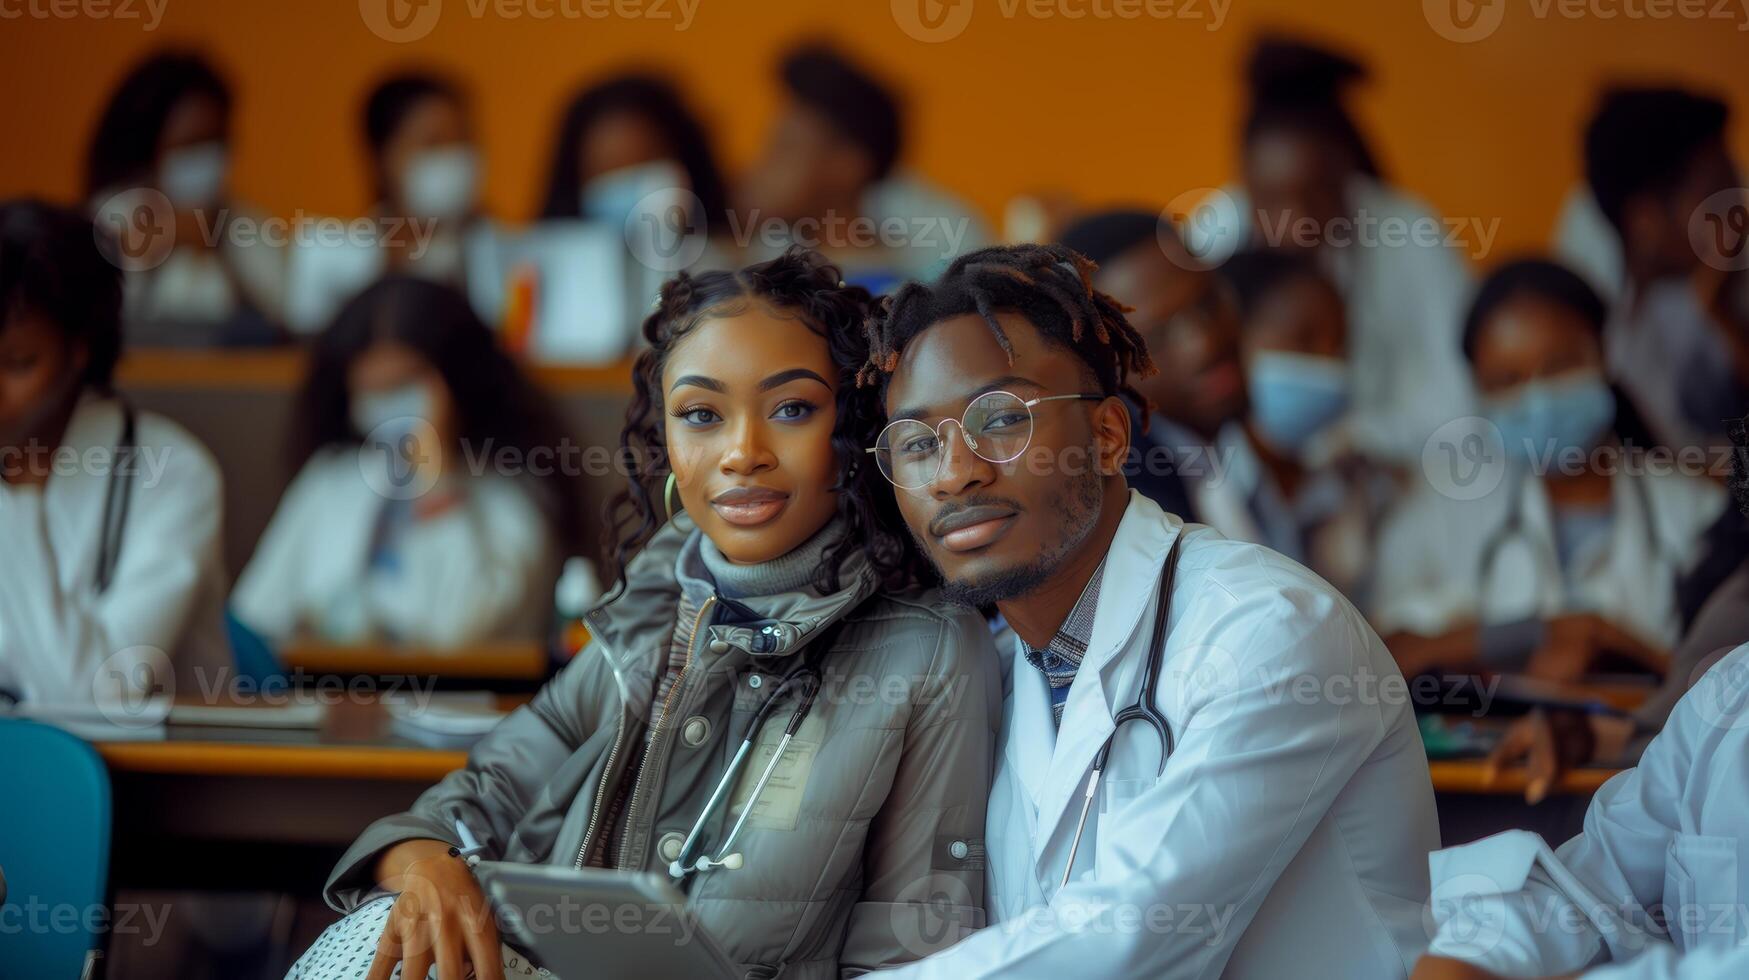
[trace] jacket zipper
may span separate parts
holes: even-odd
[[[624,823],[627,832],[622,836],[620,851],[616,858],[615,868],[625,869],[627,846],[636,826],[635,820],[639,807],[643,776],[648,768],[653,754],[660,746],[663,735],[672,728],[673,710],[693,665],[698,657],[697,642],[702,625],[718,598],[713,593],[701,606],[687,640],[688,659],[664,703],[663,717],[651,737],[649,747],[641,759],[627,806]]]
[[[602,777],[597,787],[588,823],[579,847],[574,867],[579,870],[584,868],[588,852],[605,800],[605,789],[610,783],[614,768],[626,730],[627,708],[622,705],[614,739]],[[607,655],[605,648],[602,655]]]

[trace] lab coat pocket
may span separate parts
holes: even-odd
[[[1682,833],[1678,832],[1667,849],[1664,888],[1666,925],[1673,939],[1686,951],[1712,946],[1735,945],[1744,937],[1744,925],[1738,912],[1738,871],[1737,842],[1735,838]]]

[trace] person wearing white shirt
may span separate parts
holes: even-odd
[[[1603,339],[1607,372],[1630,396],[1657,440],[1672,448],[1723,446],[1723,422],[1749,411],[1749,312],[1745,312],[1740,255],[1746,241],[1740,227],[1748,204],[1726,141],[1728,106],[1713,97],[1677,89],[1623,88],[1604,93],[1583,137],[1587,183],[1598,210],[1612,228],[1620,260],[1618,281]]]
[[[1458,313],[1471,286],[1465,249],[1448,244],[1450,226],[1426,206],[1386,182],[1374,157],[1342,101],[1345,88],[1366,76],[1364,67],[1340,55],[1293,40],[1265,39],[1254,51],[1248,69],[1251,104],[1243,131],[1241,185],[1223,188],[1188,207],[1182,232],[1193,253],[1214,264],[1248,247],[1304,250],[1335,283],[1348,309],[1353,411],[1344,423],[1345,438],[1355,449],[1386,461],[1414,463],[1427,437],[1440,425],[1468,413],[1472,399],[1458,352]],[[1470,246],[1483,251],[1492,243],[1478,240]]]
[[[0,203],[0,436],[0,535],[6,543],[0,567],[0,690],[25,703],[84,704],[219,685],[231,660],[223,629],[224,571],[219,547],[223,516],[221,475],[207,450],[179,426],[157,415],[136,410],[114,393],[111,380],[120,348],[120,272],[100,254],[90,220],[35,201]]]
[[[274,641],[313,637],[332,642],[385,641],[444,647],[509,636],[537,636],[546,627],[554,580],[563,558],[585,551],[579,457],[547,403],[454,289],[420,279],[391,276],[354,299],[315,344],[309,376],[297,409],[294,455],[300,469],[232,594],[235,613],[242,622]]]
[[[367,217],[344,223],[345,233],[310,234],[295,242],[289,258],[286,319],[293,332],[310,335],[324,328],[344,305],[377,279],[390,274],[417,276],[463,289],[481,318],[494,323],[502,312],[504,286],[485,271],[494,268],[498,228],[480,209],[480,188],[483,168],[465,93],[459,85],[438,75],[410,71],[386,79],[373,88],[364,107],[363,129],[370,160],[374,205]]]
[[[1582,833],[1555,849],[1529,831],[1512,831],[1430,856],[1435,885],[1430,910],[1436,933],[1414,976],[1419,980],[1480,980],[1493,977],[1582,976],[1589,980],[1703,980],[1749,975],[1749,920],[1743,903],[1749,886],[1749,767],[1749,647],[1744,644],[1707,671],[1680,701],[1662,732],[1651,742],[1638,766],[1614,776],[1599,789],[1587,810]]]
[[[1006,656],[1001,742],[985,837],[990,926],[891,976],[964,979],[1014,976],[1283,977],[1401,978],[1424,947],[1425,855],[1438,841],[1429,773],[1402,679],[1364,618],[1324,581],[1285,557],[1173,517],[1128,488],[1121,473],[1130,438],[1130,413],[1121,395],[1146,403],[1128,381],[1152,369],[1145,346],[1114,300],[1088,286],[1092,262],[1060,245],[988,248],[961,257],[934,285],[908,285],[876,328],[870,366],[891,420],[870,454],[894,488],[904,522],[941,574],[949,598],[999,610],[1018,638]],[[1137,709],[1162,716],[1157,729],[1132,716]]]
[[[1605,380],[1600,335],[1605,314],[1602,302],[1579,275],[1548,261],[1529,259],[1506,264],[1484,282],[1466,320],[1464,348],[1483,396],[1484,416],[1460,424],[1462,431],[1435,439],[1411,496],[1389,518],[1380,538],[1373,619],[1406,674],[1474,667],[1523,671],[1552,680],[1574,681],[1611,655],[1661,674],[1681,629],[1675,578],[1698,557],[1705,529],[1725,510],[1725,495],[1717,484],[1651,452],[1656,444]]]
[[[145,241],[124,268],[124,325],[129,344],[161,346],[230,346],[271,344],[280,341],[286,278],[286,250],[268,234],[255,234],[264,216],[237,199],[231,186],[233,93],[228,83],[202,55],[168,50],[145,59],[123,78],[101,116],[88,153],[85,195],[99,222],[111,230],[139,231],[144,216],[150,233],[174,236],[168,247]]]

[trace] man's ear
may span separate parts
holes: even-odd
[[[1094,429],[1094,445],[1098,472],[1105,477],[1119,474],[1127,458],[1131,441],[1131,414],[1126,403],[1121,397],[1113,396],[1104,399],[1095,409],[1092,416]]]

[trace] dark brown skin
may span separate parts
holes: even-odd
[[[1246,149],[1243,165],[1243,178],[1254,213],[1251,217],[1261,243],[1271,247],[1294,248],[1318,248],[1332,221],[1350,214],[1344,186],[1353,167],[1346,154],[1308,133],[1285,129],[1274,129],[1259,134]],[[1295,230],[1310,219],[1313,240],[1302,240],[1302,233]],[[1269,238],[1279,232],[1280,240]]]
[[[613,171],[672,158],[674,152],[660,128],[646,116],[639,112],[623,110],[606,113],[596,120],[582,135],[579,156],[579,184],[585,186],[595,178]]]
[[[79,393],[79,382],[88,358],[83,345],[70,345],[52,323],[31,313],[16,313],[0,324],[0,468],[0,480],[15,486],[45,486],[51,474],[50,461],[63,436]]]
[[[1244,413],[1245,395],[1239,360],[1239,329],[1233,305],[1211,272],[1197,268],[1188,253],[1175,242],[1157,243],[1150,240],[1116,256],[1101,266],[1095,278],[1095,287],[1134,309],[1128,318],[1142,336],[1159,373],[1135,383],[1159,413],[1183,425],[1210,441],[1224,424]],[[1167,255],[1168,247],[1176,248],[1176,257]]]
[[[1497,396],[1528,381],[1559,376],[1573,371],[1600,369],[1604,359],[1596,336],[1577,313],[1539,298],[1525,297],[1504,302],[1482,328],[1475,350],[1474,375],[1482,397]],[[1582,677],[1601,656],[1614,653],[1659,673],[1668,665],[1668,653],[1651,647],[1601,616],[1589,613],[1560,614],[1549,621],[1545,646],[1533,655],[1525,670],[1529,675],[1569,683]],[[1475,664],[1480,654],[1477,628],[1468,625],[1433,638],[1400,632],[1385,640],[1406,676],[1439,668],[1458,669]],[[1544,479],[1553,506],[1608,502],[1612,491],[1609,473],[1587,469],[1571,474],[1551,474]]]
[[[758,564],[787,554],[823,528],[836,513],[837,495],[832,490],[839,465],[830,441],[836,419],[835,384],[838,376],[826,340],[790,313],[755,305],[741,314],[703,322],[673,348],[663,371],[665,434],[681,505],[725,556],[736,563]],[[737,525],[717,497],[737,486],[762,488],[786,495],[775,515],[755,526]]]
[[[461,105],[446,97],[431,94],[408,112],[399,127],[387,141],[375,162],[381,186],[387,188],[387,199],[378,203],[385,217],[406,217],[407,209],[401,195],[399,180],[411,156],[423,150],[472,143],[472,127]],[[395,223],[384,224],[385,235],[382,243],[387,247],[390,267],[398,267],[406,261],[417,240],[412,228],[402,224],[397,233]]]
[[[823,114],[797,101],[786,104],[770,131],[761,158],[749,172],[737,196],[737,207],[743,210],[759,209],[761,219],[775,217],[790,222],[809,217],[818,218],[831,213],[848,219],[859,215],[862,194],[874,176],[874,162],[860,146],[845,138]]]
[[[174,105],[167,116],[159,138],[158,155],[160,160],[171,151],[210,142],[229,142],[229,121],[219,103],[208,95],[196,93],[185,96]],[[179,211],[176,216],[177,245],[206,249],[216,247],[217,236],[202,234],[202,218],[192,213]],[[204,220],[209,224],[215,219],[209,217]]]
[[[744,312],[703,322],[673,348],[663,374],[666,436],[682,505],[725,556],[736,563],[758,563],[782,556],[814,536],[836,513],[837,460],[830,440],[835,423],[835,386],[838,374],[825,339],[785,311],[754,304]],[[396,963],[402,963],[404,977],[421,977],[434,964],[440,980],[460,980],[470,962],[482,980],[502,980],[500,937],[473,873],[438,840],[408,840],[386,849],[377,862],[376,881],[399,894],[366,980],[388,980]],[[711,502],[727,488],[754,485],[788,494],[777,514],[755,527],[739,526],[724,518]],[[401,377],[387,356],[365,370]]]
[[[1122,401],[1114,397],[1098,402],[1050,402],[1035,407],[1032,446],[1017,460],[1004,464],[989,463],[969,450],[954,424],[943,429],[948,454],[935,481],[922,489],[895,491],[899,508],[918,544],[949,582],[978,583],[1035,565],[1041,555],[1056,555],[1042,582],[1025,594],[997,600],[997,606],[1022,640],[1040,650],[1048,645],[1107,552],[1128,502],[1128,489],[1119,469],[1129,446],[1129,417]],[[933,425],[945,418],[958,419],[973,396],[995,387],[1026,398],[1095,390],[1080,361],[1049,345],[1030,322],[1018,314],[1003,313],[998,318],[1015,351],[1011,363],[980,316],[973,314],[946,319],[921,332],[904,350],[889,385],[885,403],[890,416],[911,415]],[[930,526],[941,517],[984,503],[1008,513],[989,542],[969,551],[950,551]],[[1065,541],[1064,501],[1075,501],[1085,467],[1092,465],[1098,484],[1090,527],[1079,541]],[[1091,459],[1083,463],[1073,453],[1086,452]],[[1041,455],[1049,465],[1034,465]]]
[[[1425,956],[1417,963],[1410,980],[1504,980],[1504,978],[1485,969],[1457,960],[1434,956]],[[1544,978],[1544,980],[1575,980],[1580,974],[1571,973]]]

